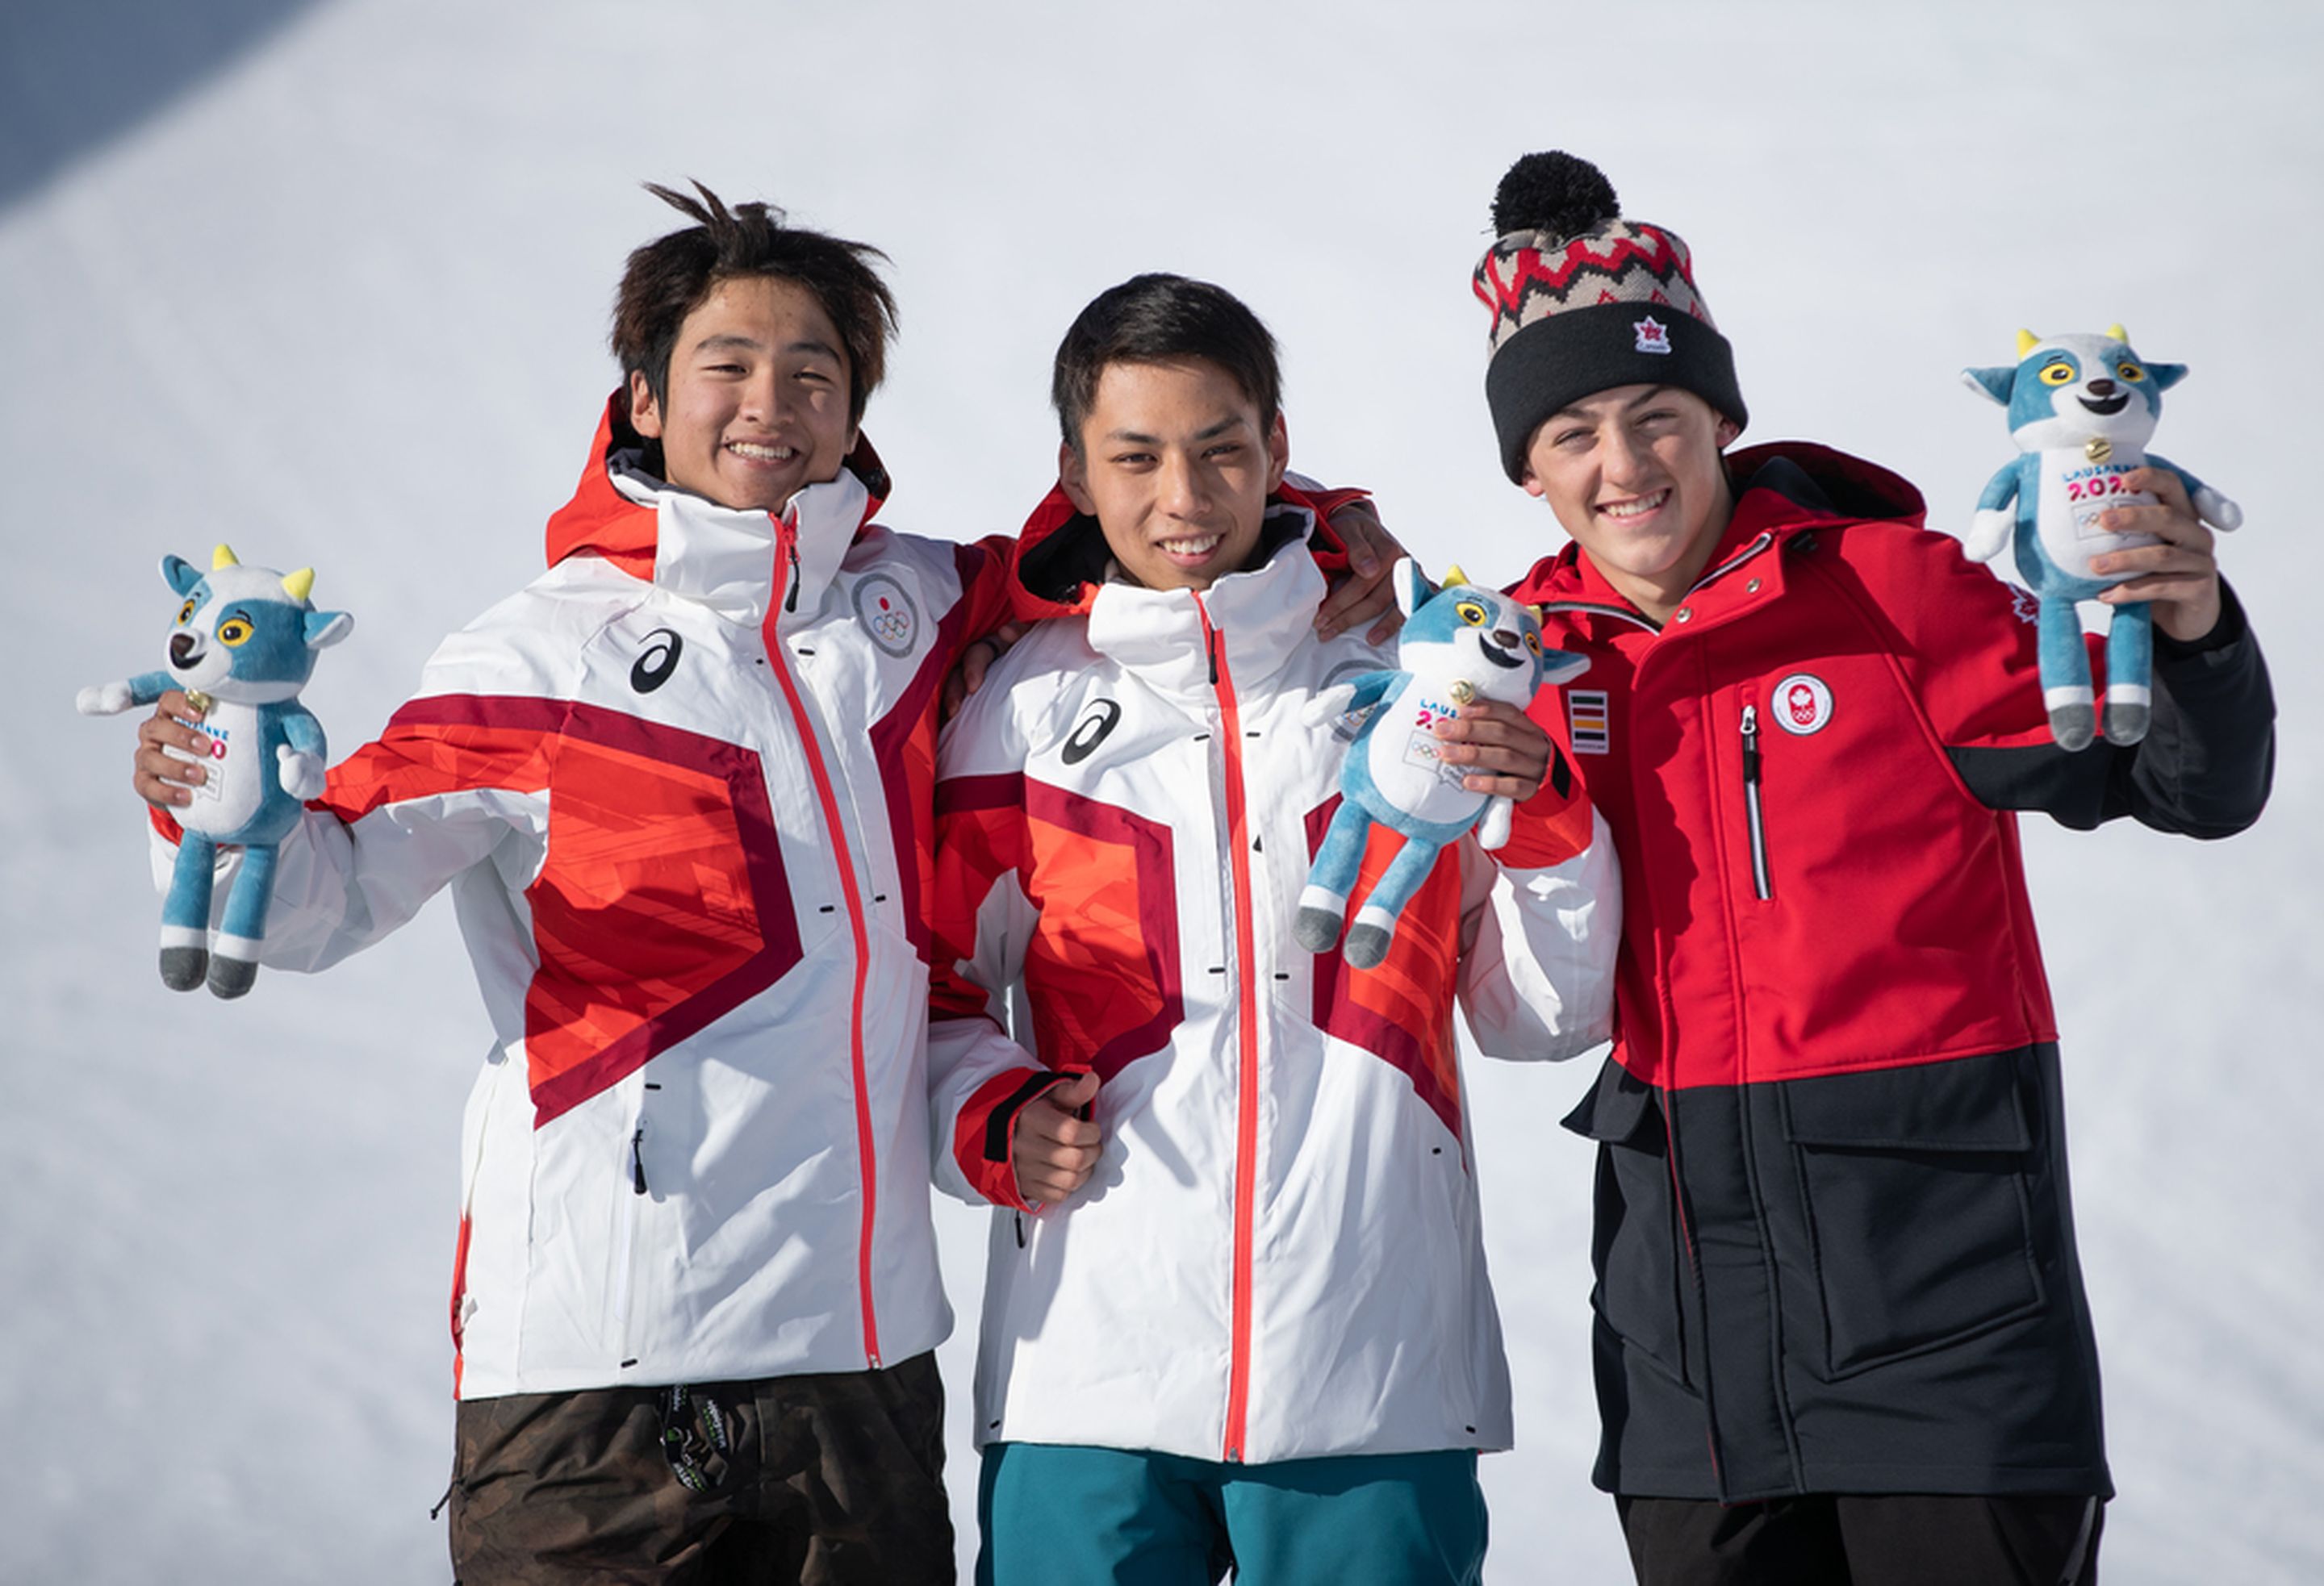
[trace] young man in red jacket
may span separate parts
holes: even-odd
[[[1877,466],[1818,447],[1788,444],[1727,453],[1748,420],[1732,364],[1674,234],[1621,217],[1611,187],[1588,163],[1556,153],[1523,159],[1504,180],[1475,289],[1493,315],[1487,389],[1505,468],[1572,538],[1514,591],[1549,608],[1544,641],[1593,659],[1582,679],[1538,701],[1611,825],[1625,884],[1615,1054],[1566,1126],[1600,1142],[1595,1351],[1603,1442],[1594,1480],[1614,1496],[1641,1582],[2089,1581],[2107,1495],[2096,1353],[2073,1240],[2055,1028],[2023,875],[2014,811],[2037,808],[2078,829],[2120,816],[2199,837],[2228,835],[2257,817],[2273,767],[2273,709],[2264,663],[2183,489],[2159,469],[2131,475],[2159,504],[2115,509],[2107,525],[2157,542],[2096,560],[2095,573],[2135,573],[2106,598],[2151,602],[2157,630],[2153,726],[2143,742],[2065,753],[2050,740],[2037,671],[2032,604],[1924,527],[1919,493]]]

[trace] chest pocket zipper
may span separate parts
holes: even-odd
[[[1772,899],[1772,885],[1766,853],[1761,800],[1761,759],[1758,715],[1756,705],[1745,705],[1741,717],[1742,760],[1746,814],[1754,892],[1757,899],[1764,902]]]

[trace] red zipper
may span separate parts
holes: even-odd
[[[847,907],[854,949],[850,1037],[862,1205],[859,1239],[858,1275],[865,1358],[872,1369],[881,1367],[872,1277],[872,1244],[876,1211],[876,1158],[862,1035],[869,952],[866,918],[841,811],[812,721],[792,676],[776,629],[781,613],[797,610],[798,567],[795,523],[776,517],[778,544],[775,601],[761,628],[770,664],[791,711],[810,774],[817,793]]]
[[[1224,782],[1236,939],[1239,1066],[1231,1354],[1231,1367],[1222,1458],[1231,1463],[1242,1462],[1249,1391],[1252,1314],[1251,1274],[1254,1243],[1255,1175],[1259,1120],[1259,1019],[1255,1000],[1255,945],[1250,906],[1251,884],[1240,745],[1242,736],[1231,678],[1217,636],[1200,595],[1194,597],[1210,665],[1211,681],[1222,717],[1220,735],[1225,753]]]

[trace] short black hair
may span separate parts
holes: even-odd
[[[789,226],[782,209],[756,201],[730,207],[697,180],[698,199],[651,182],[645,189],[697,223],[641,245],[630,254],[617,295],[611,342],[626,385],[632,373],[643,373],[657,403],[667,403],[669,363],[683,321],[721,283],[733,279],[770,278],[795,282],[813,297],[840,334],[849,363],[851,424],[860,423],[869,395],[883,379],[886,343],[897,326],[893,292],[869,263],[888,258],[879,249],[807,228]]]
[[[1280,376],[1275,339],[1251,310],[1232,294],[1213,284],[1170,273],[1153,272],[1138,275],[1098,295],[1076,317],[1056,351],[1051,394],[1065,443],[1080,454],[1083,430],[1104,369],[1112,363],[1163,363],[1199,357],[1222,368],[1259,409],[1262,429],[1271,429],[1280,407]]]

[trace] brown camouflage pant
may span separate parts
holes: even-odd
[[[777,1378],[744,1382],[521,1395],[460,1403],[449,1535],[456,1586],[571,1586],[651,1582],[658,1586],[949,1586],[954,1578],[953,1535],[943,1475],[943,1395],[932,1353],[889,1369]]]

